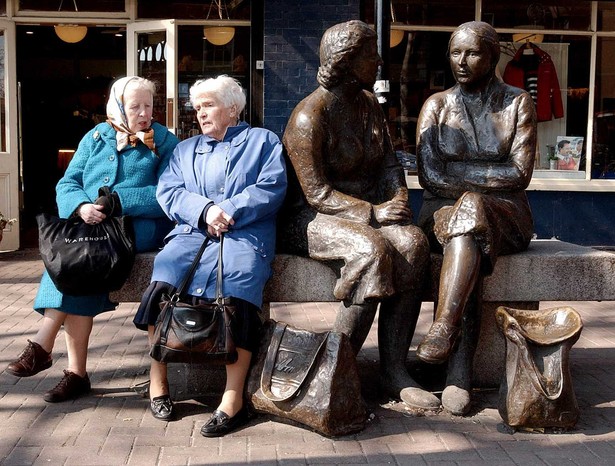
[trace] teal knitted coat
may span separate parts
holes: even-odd
[[[133,219],[137,251],[154,250],[162,245],[162,240],[172,226],[156,199],[156,187],[160,176],[167,166],[174,149],[179,141],[167,128],[157,123],[152,124],[157,155],[141,142],[134,147],[129,146],[119,153],[116,148],[116,131],[107,123],[101,123],[86,134],[81,141],[65,173],[56,186],[56,200],[60,217],[69,218],[82,203],[93,203],[98,196],[98,187],[107,186],[119,196],[123,214],[130,215]],[[92,316],[115,308],[116,304],[111,302],[107,294],[91,296],[71,296],[62,294],[55,286],[46,271],[41,281],[33,308],[42,314],[46,308],[54,308],[70,314]]]

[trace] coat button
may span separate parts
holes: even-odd
[[[115,156],[113,155],[112,154],[109,158],[110,162],[111,161],[115,160]]]
[[[109,177],[104,177],[103,181],[104,183],[108,183],[110,179]]]
[[[202,288],[198,288],[197,290],[196,288],[196,293],[201,294],[203,293],[203,289]]]

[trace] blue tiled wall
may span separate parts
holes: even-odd
[[[319,1],[299,2],[292,0],[269,0],[265,2],[264,61],[264,126],[273,131],[281,137],[290,114],[298,102],[314,90],[317,86],[316,75],[319,63],[318,50],[322,33],[331,26],[337,23],[360,18],[360,6],[358,0],[336,1]]]

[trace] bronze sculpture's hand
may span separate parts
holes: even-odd
[[[373,206],[374,219],[381,225],[402,224],[410,223],[413,219],[411,208],[402,200],[395,199]]]

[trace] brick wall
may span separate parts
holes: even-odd
[[[266,0],[264,8],[264,126],[282,137],[287,120],[297,103],[314,90],[317,86],[316,75],[319,63],[318,50],[322,33],[331,26],[337,23],[360,18],[360,0],[321,0],[300,2],[293,0]]]

